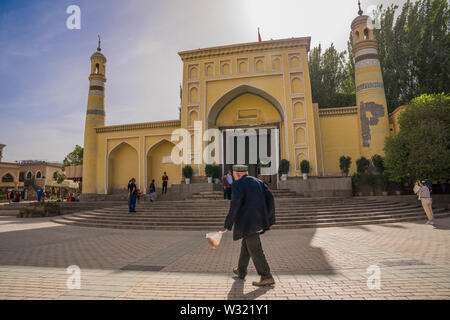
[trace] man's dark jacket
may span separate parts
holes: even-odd
[[[265,184],[260,180],[250,176],[246,175],[240,179],[233,182],[231,186],[232,192],[232,197],[229,212],[225,220],[224,227],[230,231],[234,224],[233,239],[237,240],[255,233],[261,230],[266,231],[271,225],[275,224],[275,212],[274,199],[272,194]]]

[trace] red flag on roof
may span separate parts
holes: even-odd
[[[258,41],[261,42],[261,40],[262,42],[261,37],[259,29],[259,26],[258,28]]]

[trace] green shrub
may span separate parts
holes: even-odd
[[[363,173],[367,172],[368,169],[370,164],[370,161],[363,156],[360,159],[356,161],[357,171],[359,173]]]
[[[280,175],[285,174],[287,174],[289,171],[290,164],[289,160],[285,159],[281,159],[280,162],[278,172]]]
[[[185,165],[187,166],[183,167],[182,172],[184,178],[188,178],[188,179],[192,178],[193,174],[193,168],[189,165]]]
[[[209,164],[208,163],[205,167],[205,175],[208,177],[212,177],[213,175],[213,165]]]
[[[351,164],[351,157],[349,157],[341,156],[339,160],[341,172],[345,173],[346,175],[347,177],[348,175]]]
[[[385,170],[384,162],[384,158],[381,156],[377,154],[374,154],[371,159],[374,166],[377,170],[379,173],[383,173]]]
[[[377,185],[377,181],[378,179],[377,175],[373,175],[375,174],[368,173],[367,175],[366,173],[366,181],[369,186],[373,188]]]
[[[308,160],[302,160],[300,164],[301,170],[302,173],[304,174],[308,174],[310,171],[310,164]]]
[[[220,179],[222,174],[222,169],[220,165],[213,165],[212,168],[212,178],[215,179]]]
[[[352,177],[352,184],[354,189],[358,187],[366,182],[365,175],[362,173],[354,173]]]

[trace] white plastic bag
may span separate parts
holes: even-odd
[[[206,238],[208,243],[211,248],[217,248],[221,240],[223,233],[227,231],[228,230],[224,230],[224,231],[213,232],[209,233],[206,234]]]

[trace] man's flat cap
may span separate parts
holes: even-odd
[[[238,172],[246,172],[248,171],[248,167],[247,165],[243,165],[239,164],[240,165],[233,165],[233,171]]]

